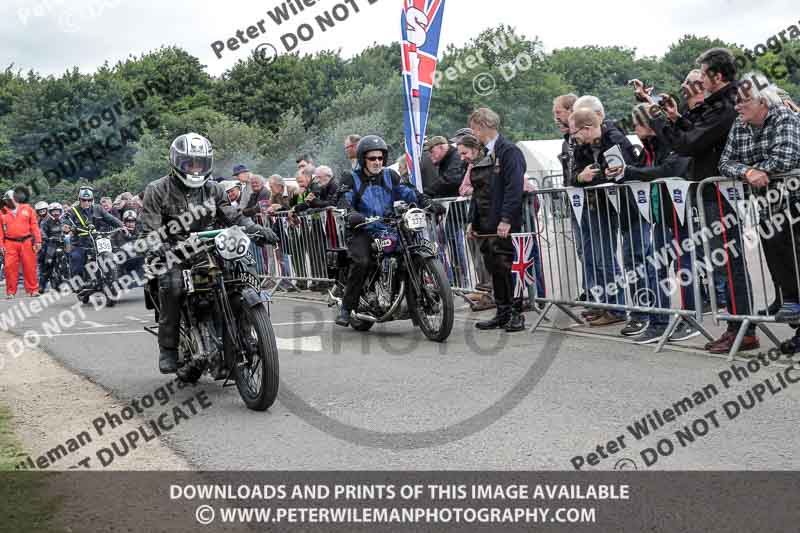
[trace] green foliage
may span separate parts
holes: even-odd
[[[297,154],[310,153],[318,164],[329,164],[337,173],[350,167],[342,148],[346,134],[379,134],[387,140],[394,160],[404,152],[400,46],[395,44],[371,46],[350,59],[342,58],[339,51],[326,51],[310,55],[284,54],[267,66],[252,56],[241,60],[219,77],[211,77],[197,58],[171,45],[83,74],[76,67],[57,77],[15,71],[12,64],[0,72],[0,169],[17,169],[0,180],[0,193],[20,181],[36,183],[37,199],[73,200],[79,183],[92,182],[103,195],[113,196],[125,190],[140,192],[148,182],[168,173],[168,149],[173,138],[191,130],[210,137],[215,149],[215,175],[228,176],[234,164],[245,164],[260,174],[295,175]],[[513,140],[553,138],[558,134],[552,120],[552,99],[561,93],[592,94],[602,99],[609,117],[618,121],[629,116],[634,102],[628,79],[639,78],[659,92],[679,93],[679,86],[701,52],[715,46],[732,46],[717,39],[686,34],[661,57],[636,57],[634,48],[597,46],[569,47],[545,53],[542,42],[526,37],[509,25],[487,29],[461,47],[449,46],[441,56],[428,125],[428,135],[449,135],[465,125],[470,111],[485,105],[501,113],[503,132]],[[756,66],[800,101],[800,42],[791,42],[756,59]],[[141,127],[124,147],[70,169],[66,162],[79,152],[136,127],[138,120]],[[479,94],[474,80],[480,74],[491,74],[495,85]],[[49,185],[43,177],[59,165],[67,170],[64,180]],[[92,116],[103,118],[100,124],[71,134]]]

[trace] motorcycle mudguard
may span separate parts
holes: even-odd
[[[248,287],[242,290],[242,300],[245,305],[251,308],[261,305],[265,305],[269,303],[270,299],[267,291],[257,291],[252,288]]]
[[[411,253],[412,256],[417,256],[425,259],[430,258],[436,258],[437,256],[435,252],[431,249],[426,246],[415,246]]]

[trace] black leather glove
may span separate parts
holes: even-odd
[[[274,245],[279,243],[279,239],[277,235],[269,228],[262,226],[258,224],[253,224],[245,229],[245,231],[248,235],[260,237],[265,243],[270,245]]]
[[[356,212],[351,212],[348,218],[349,223],[351,227],[354,227],[365,222],[366,219],[362,213]]]

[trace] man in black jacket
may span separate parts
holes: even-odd
[[[670,296],[664,285],[669,278],[668,273],[673,242],[683,243],[689,236],[688,221],[681,223],[676,210],[686,208],[687,203],[681,189],[676,189],[675,208],[666,183],[652,185],[650,193],[653,230],[653,238],[645,255],[658,259],[656,264],[646,261],[646,284],[635,303],[640,306],[666,309],[670,309]],[[662,131],[666,121],[655,105],[641,104],[634,109],[633,120],[636,134],[643,143],[643,148],[636,163],[625,168],[623,177],[624,181],[648,182],[662,178],[686,177],[690,164],[690,158],[676,154],[664,140]],[[676,275],[679,268],[683,274],[678,276],[681,282],[679,294],[682,309],[695,310],[694,293],[691,286],[684,286],[684,282],[692,282],[691,276],[687,281],[682,275],[693,270],[690,250],[679,250],[676,260]],[[668,322],[668,314],[650,313],[647,318],[648,326],[634,341],[638,344],[649,344],[658,342],[664,335]],[[700,331],[682,321],[669,340],[680,341],[699,335]],[[692,214],[685,213],[684,218]]]
[[[472,113],[468,123],[475,135],[486,148],[488,161],[494,166],[489,188],[489,216],[481,216],[479,209],[472,209],[469,235],[474,238],[475,233],[498,235],[484,241],[481,248],[486,266],[492,275],[495,301],[497,309],[495,317],[490,320],[476,323],[476,327],[483,330],[503,328],[508,332],[516,332],[525,329],[525,318],[522,314],[522,298],[514,298],[514,288],[511,268],[514,258],[514,250],[510,235],[522,231],[522,207],[523,181],[526,168],[526,161],[520,149],[498,133],[501,118],[489,108],[480,108]]]
[[[423,189],[426,195],[435,198],[444,198],[458,196],[458,190],[463,180],[466,169],[465,163],[461,160],[456,147],[450,145],[447,139],[441,136],[436,136],[429,141],[429,149],[423,155],[422,167],[423,179]]]
[[[676,101],[671,98],[665,98],[664,107],[670,122],[664,130],[666,140],[678,154],[693,157],[693,166],[689,174],[689,180],[698,181],[718,175],[718,166],[730,132],[737,115],[735,104],[737,92],[737,65],[733,55],[728,49],[714,48],[702,54],[697,60],[702,72],[702,83],[707,95],[702,103],[685,116],[679,115]],[[744,265],[742,232],[733,208],[718,192],[717,187],[704,188],[703,195],[707,226],[718,225],[732,218],[738,222],[727,225],[722,235],[714,235],[711,239],[711,251],[724,248],[727,259],[722,265],[713,265],[717,275],[727,277],[729,293],[728,310],[731,315],[747,316],[751,314],[748,274]],[[715,353],[724,353],[732,348],[741,322],[729,320],[727,330],[718,340],[706,344],[705,349]],[[739,350],[757,349],[759,344],[754,325],[749,325]],[[735,249],[738,253],[728,254],[729,248]]]

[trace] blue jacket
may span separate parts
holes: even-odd
[[[522,225],[522,204],[524,175],[527,167],[523,152],[516,146],[499,134],[494,146],[495,164],[490,186],[491,208],[489,221],[480,221],[478,209],[473,209],[471,215],[471,221],[474,228],[484,228],[490,231],[494,232],[501,221],[505,221],[511,225],[512,232],[520,232]]]
[[[344,176],[339,192],[339,207],[345,209],[353,209],[367,217],[378,216],[382,217],[394,215],[393,205],[395,201],[404,201],[408,203],[418,203],[419,201],[416,191],[402,182],[400,176],[391,169],[385,168],[382,175],[367,177],[362,169],[355,170],[348,176]]]

